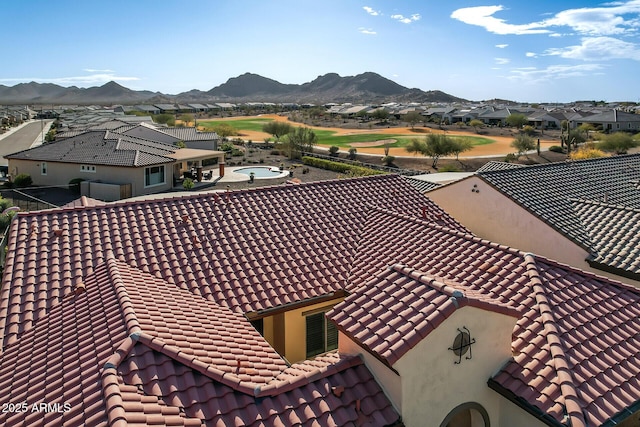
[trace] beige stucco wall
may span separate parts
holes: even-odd
[[[173,182],[172,174],[173,168],[171,164],[165,164],[165,184],[148,187],[144,187],[144,174],[145,168],[120,167],[96,165],[96,172],[83,172],[79,164],[56,162],[47,162],[47,175],[42,175],[41,170],[41,161],[36,161],[9,159],[9,173],[14,177],[19,174],[25,173],[30,175],[35,185],[48,185],[67,186],[70,180],[77,178],[82,178],[86,180],[99,181],[112,184],[132,184],[132,196],[136,196],[156,193],[166,191],[172,188]]]
[[[480,179],[475,176],[428,192],[426,195],[457,220],[479,237],[524,251],[534,253],[572,266],[639,287],[640,282],[593,268],[585,261],[588,255],[587,251],[538,218]],[[479,192],[471,192],[472,188]]]
[[[402,385],[402,417],[407,427],[438,426],[452,410],[463,403],[475,402],[483,406],[489,416],[492,426],[496,426],[500,417],[500,402],[499,395],[488,387],[487,380],[497,372],[511,356],[512,333],[516,318],[471,307],[460,308],[442,324],[406,354],[392,367],[400,373]],[[455,337],[465,325],[469,329],[471,337],[476,342],[471,346],[472,358],[468,360],[463,356],[460,364],[454,364],[459,358],[449,349],[453,344]]]
[[[354,355],[361,354],[365,364],[378,382],[398,413],[402,413],[402,386],[400,376],[389,368],[368,352],[353,341],[346,335],[341,332],[339,334],[339,353],[347,355]]]
[[[541,220],[480,179],[474,176],[429,192],[426,195],[475,234],[488,240],[525,251],[534,253],[578,267],[583,268],[588,267],[585,261],[587,252]],[[471,192],[475,185],[478,192]]]
[[[306,359],[306,319],[304,313],[324,308],[328,311],[332,307],[343,300],[343,298],[339,298],[332,300],[323,302],[283,312],[284,322],[278,326],[278,322],[274,322],[275,316],[268,316],[263,319],[263,337],[292,364]]]

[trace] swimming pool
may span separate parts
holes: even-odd
[[[278,167],[272,167],[266,166],[264,167],[250,167],[234,169],[233,172],[244,174],[248,176],[253,172],[255,178],[273,178],[281,176],[285,174],[285,171],[280,171]]]

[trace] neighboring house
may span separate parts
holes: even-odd
[[[171,425],[448,426],[544,426],[636,425],[640,403],[640,338],[640,290],[475,237],[399,176],[388,175],[101,205],[84,202],[70,208],[17,214],[11,227],[7,260],[0,295],[0,382],[5,388],[1,403],[25,402],[27,411],[0,412],[0,424],[120,425],[147,424]],[[38,413],[40,401],[61,407],[57,412]]]
[[[592,115],[576,120],[576,126],[580,126],[582,124],[592,124],[597,129],[607,132],[625,131],[630,132],[636,132],[640,130],[640,114],[635,114],[617,110],[615,108],[601,113]]]
[[[613,278],[640,285],[640,265],[636,262],[620,262],[620,257],[631,260],[638,253],[637,232],[640,226],[640,218],[634,213],[640,206],[640,154],[503,169],[479,171],[476,175],[454,183],[437,188],[427,193],[429,197],[477,235],[490,240],[545,256],[590,271],[604,273]],[[611,222],[618,215],[624,219],[624,223]],[[605,208],[609,215],[598,215]]]
[[[210,158],[224,159],[224,153],[208,150],[182,149],[175,145],[143,139],[107,130],[85,132],[69,138],[5,156],[8,160],[10,175],[14,177],[20,174],[30,174],[34,185],[52,185],[65,186],[73,179],[82,179],[88,182],[88,186],[83,184],[83,195],[108,201],[155,193],[164,192],[172,188],[176,179],[187,169],[186,164],[190,161],[198,163]]]

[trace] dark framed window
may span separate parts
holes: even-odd
[[[328,320],[325,316],[325,311],[317,313],[306,315],[306,357],[312,357],[316,355],[337,349],[338,345],[338,332],[334,323]]]
[[[158,166],[154,166],[145,168],[145,187],[160,185],[165,183],[165,168],[163,164]]]

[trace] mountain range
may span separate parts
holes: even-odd
[[[366,72],[358,75],[342,77],[335,73],[329,73],[318,77],[310,82],[302,84],[285,84],[256,74],[246,73],[229,79],[224,83],[207,91],[193,90],[175,95],[165,94],[158,92],[132,90],[112,81],[99,87],[79,88],[75,86],[64,87],[49,83],[21,83],[14,86],[0,85],[0,104],[96,104],[109,105],[113,104],[186,103],[240,102],[310,103],[321,104],[333,102],[370,103],[393,102],[464,102],[465,100],[437,90],[425,91],[415,88],[407,88],[374,72]]]

